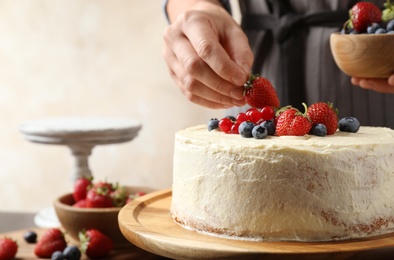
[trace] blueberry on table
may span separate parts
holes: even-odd
[[[347,132],[355,133],[359,130],[360,126],[360,123],[357,118],[353,117],[347,117],[340,119],[338,123],[338,127],[340,131]]]
[[[64,260],[66,259],[62,252],[60,251],[54,251],[56,252],[52,253],[51,258],[51,260]]]
[[[36,243],[37,238],[37,234],[33,231],[26,231],[23,236],[25,241],[28,243]]]
[[[81,257],[81,253],[80,249],[76,246],[68,246],[64,249],[63,254],[65,258],[65,259],[70,260],[79,260]]]

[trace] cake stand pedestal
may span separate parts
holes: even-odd
[[[36,143],[56,145],[63,145],[69,148],[74,159],[74,165],[71,176],[72,182],[81,177],[93,177],[88,161],[94,147],[98,145],[121,143],[130,141],[136,137],[141,128],[141,124],[134,120],[126,119],[104,118],[58,118],[34,120],[23,123],[20,129],[27,140]],[[35,222],[38,227],[52,227],[60,225],[53,207],[42,209],[35,217]]]
[[[31,121],[23,123],[21,127],[21,131],[25,136],[26,139],[32,142],[44,144],[64,145],[69,147],[75,162],[72,174],[72,180],[82,177],[92,177],[92,173],[89,167],[88,159],[92,152],[92,150],[96,145],[111,144],[127,142],[136,137],[142,125],[137,121],[125,119],[101,118],[55,118],[53,119],[44,119]]]

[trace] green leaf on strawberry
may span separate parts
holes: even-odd
[[[382,20],[383,22],[387,22],[394,19],[394,3],[390,3],[392,2],[390,0],[386,0],[388,1],[384,4],[385,9],[382,12]]]

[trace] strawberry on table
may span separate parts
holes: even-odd
[[[15,240],[12,239],[8,237],[2,237],[4,238],[0,238],[0,259],[3,260],[9,260],[14,258],[18,250],[18,246]]]
[[[278,136],[302,136],[308,134],[312,127],[312,123],[306,114],[306,112],[302,113],[297,109],[290,106],[282,108],[279,112],[278,117],[277,115],[276,134]],[[304,103],[305,109],[306,111],[306,106]]]
[[[260,109],[266,106],[279,107],[280,103],[276,92],[274,88],[269,80],[263,77],[257,75],[251,74],[248,81],[244,85],[244,93],[246,101],[251,107],[260,108]]]
[[[79,234],[79,238],[81,245],[81,251],[86,254],[89,258],[97,258],[107,256],[113,248],[113,241],[108,237],[102,233],[98,230],[94,229],[90,229],[85,231],[81,231]]]
[[[338,127],[338,113],[337,109],[334,108],[332,103],[318,102],[319,103],[315,103],[308,107],[307,111],[307,115],[311,120],[314,125],[319,124],[324,124],[327,130],[327,135],[331,135],[335,133]]]
[[[62,251],[66,248],[67,244],[63,233],[59,228],[51,228],[47,230],[46,230],[42,237],[41,238],[37,243],[34,249],[34,252],[37,257],[44,258],[51,258],[52,254],[57,251]]]

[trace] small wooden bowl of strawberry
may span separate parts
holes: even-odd
[[[366,78],[387,78],[394,73],[394,34],[349,34],[333,33],[330,37],[330,44],[332,53],[335,61],[339,68],[346,74],[353,77]]]
[[[60,223],[70,237],[79,242],[78,234],[81,230],[97,229],[110,238],[113,242],[115,247],[121,247],[130,244],[124,237],[121,232],[118,225],[118,214],[121,208],[129,201],[136,197],[142,196],[153,191],[153,189],[141,187],[127,187],[116,185],[106,182],[102,182],[94,183],[90,180],[84,181],[88,179],[82,178],[76,181],[74,187],[74,191],[61,196],[54,201],[54,208]],[[80,184],[82,181],[84,184]]]
[[[330,46],[335,61],[340,69],[349,76],[361,78],[387,78],[394,73],[394,21],[393,16],[394,4],[389,1],[382,6],[378,6],[371,2],[361,1],[353,5],[349,12],[349,18],[344,24],[341,33],[333,33],[330,37]]]

